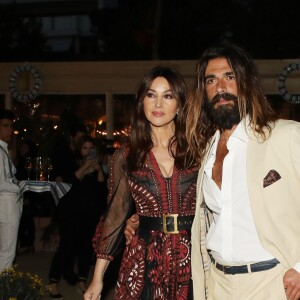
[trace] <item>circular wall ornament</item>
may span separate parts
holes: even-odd
[[[12,98],[20,102],[27,102],[32,100],[36,98],[40,91],[41,86],[42,82],[41,77],[38,71],[33,66],[28,63],[23,64],[25,65],[19,66],[14,70],[10,76],[9,83],[10,81],[10,89],[12,96]],[[22,91],[18,90],[17,86],[17,82],[20,78],[20,77],[24,75],[28,76],[28,82],[30,82],[30,87],[28,87],[28,90]]]
[[[296,94],[289,94],[285,86],[285,82],[287,77],[291,72],[296,70],[300,70],[300,63],[298,64],[293,63],[295,64],[290,64],[284,68],[284,70],[279,74],[278,81],[278,87],[280,95],[287,101],[291,103],[294,103],[299,104],[300,102],[300,95]]]

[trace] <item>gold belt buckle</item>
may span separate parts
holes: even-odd
[[[179,233],[178,228],[178,224],[177,220],[178,214],[163,214],[163,232],[166,234],[177,234]],[[174,222],[173,224],[174,230],[170,231],[168,231],[167,226],[167,218],[173,218]]]

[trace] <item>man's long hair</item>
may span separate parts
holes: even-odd
[[[180,168],[184,168],[185,159],[187,147],[187,142],[185,134],[185,118],[183,109],[187,96],[187,87],[181,75],[175,70],[171,68],[162,66],[157,66],[152,69],[145,75],[140,84],[137,93],[133,113],[131,119],[131,126],[129,150],[127,165],[129,171],[141,167],[144,163],[147,155],[153,146],[151,135],[151,126],[145,115],[143,102],[146,95],[150,88],[153,81],[158,77],[162,77],[166,79],[178,104],[178,113],[175,117],[174,121],[175,125],[175,131],[173,136],[169,142],[169,152],[174,157],[176,166]]]
[[[193,87],[185,107],[187,117],[186,130],[189,147],[188,152],[196,159],[198,164],[200,165],[206,150],[207,144],[217,129],[217,126],[210,121],[205,106],[205,102],[208,101],[205,89],[205,72],[209,61],[218,58],[225,58],[231,67],[236,79],[237,85],[238,106],[241,119],[245,119],[247,114],[250,119],[250,124],[256,135],[260,136],[262,141],[268,137],[272,129],[272,125],[276,119],[276,115],[265,97],[257,69],[253,61],[247,53],[242,49],[235,45],[223,44],[222,45],[210,48],[205,51],[197,64],[196,75]]]

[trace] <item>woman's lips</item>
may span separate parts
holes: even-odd
[[[155,111],[151,113],[156,117],[160,117],[164,115],[164,113],[163,112]]]

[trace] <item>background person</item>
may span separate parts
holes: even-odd
[[[142,80],[137,93],[135,110],[131,125],[130,144],[115,151],[112,161],[112,169],[110,177],[109,198],[109,209],[98,225],[94,241],[97,258],[93,279],[87,291],[84,295],[84,299],[94,300],[99,298],[103,285],[103,276],[106,269],[120,247],[126,219],[131,212],[132,205],[131,196],[135,202],[136,210],[140,220],[139,230],[131,244],[127,246],[124,252],[114,299],[192,299],[192,292],[190,258],[190,228],[194,214],[195,200],[196,168],[185,168],[186,156],[186,146],[183,107],[186,97],[186,87],[182,78],[175,70],[164,67],[156,67],[149,71]]]
[[[15,117],[14,113],[10,110],[0,109],[0,273],[3,269],[11,267],[15,257],[19,224],[22,210],[23,201],[19,199],[19,193],[20,191],[15,176],[16,170],[12,162],[8,152],[8,145],[13,133],[13,124]]]
[[[40,195],[34,192],[28,191],[23,193],[23,209],[19,227],[18,238],[18,244],[17,254],[21,254],[34,251],[35,231],[35,226],[34,219],[36,208],[36,204],[34,204],[40,200]],[[37,153],[37,147],[33,141],[29,140],[25,140],[18,143],[17,154],[16,173],[16,177],[19,181],[22,180],[28,180],[28,176],[31,177],[32,170],[28,171],[26,167],[26,158],[30,157],[32,165]]]
[[[58,205],[60,238],[59,246],[53,258],[49,273],[49,287],[50,297],[55,298],[63,298],[58,288],[58,283],[65,272],[70,272],[71,267],[74,274],[74,265],[70,266],[68,262],[69,257],[74,254],[77,261],[77,273],[76,280],[78,290],[83,294],[86,289],[86,283],[92,261],[93,252],[92,241],[96,226],[100,217],[104,212],[106,207],[107,201],[106,197],[107,193],[107,186],[105,176],[99,163],[95,147],[95,140],[88,136],[84,136],[79,141],[80,155],[77,160],[77,169],[73,175],[72,186],[71,190],[61,199]],[[92,150],[95,150],[94,155],[91,155]]]
[[[58,182],[72,183],[74,180],[74,174],[78,167],[77,160],[79,148],[80,139],[88,134],[85,126],[81,123],[75,123],[71,125],[70,124],[68,140],[66,141],[60,141],[56,146],[53,152],[52,160],[53,164],[53,168],[52,175],[55,181]],[[65,261],[64,267],[64,271],[63,276],[66,281],[69,285],[76,285],[77,281],[77,275],[73,269],[75,262],[76,257],[75,248],[72,254],[71,251]],[[51,227],[54,228],[57,226],[56,221],[56,216],[53,216]]]
[[[77,165],[76,161],[77,155],[76,151],[78,151],[79,147],[79,142],[82,137],[87,135],[87,129],[83,124],[79,123],[75,123],[70,127],[69,132],[69,136],[68,141],[65,141],[57,145],[54,150],[53,157],[53,176],[56,182],[62,182],[71,183],[74,177],[74,173],[77,169]]]

